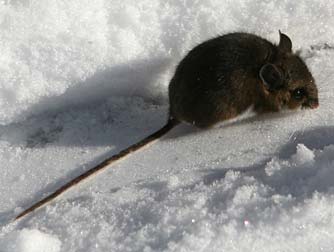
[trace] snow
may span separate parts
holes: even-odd
[[[5,0],[0,2],[0,161],[0,251],[48,252],[117,251],[332,251],[334,247],[334,135],[334,111],[332,81],[334,77],[334,43],[332,37],[334,30],[334,5],[326,0],[278,1],[239,0],[235,1],[205,0],[190,1],[76,0]],[[310,68],[319,88],[320,107],[316,110],[306,110],[259,116],[248,114],[229,122],[224,122],[209,130],[198,130],[188,125],[179,125],[161,140],[113,165],[104,172],[73,189],[52,203],[17,222],[12,221],[15,215],[61,185],[109,156],[138,141],[163,125],[168,112],[167,87],[176,65],[194,45],[211,37],[231,31],[253,32],[277,43],[279,29],[291,37],[294,50],[298,50]]]
[[[24,230],[17,231],[7,235],[5,239],[0,243],[1,251],[6,252],[60,252],[61,243],[58,238],[51,235],[47,234],[35,229],[31,230],[27,229],[22,229]]]
[[[314,161],[314,157],[315,155],[313,151],[309,149],[304,145],[302,144],[298,144],[297,147],[296,154],[293,156],[292,157],[293,160],[296,165],[307,163]]]

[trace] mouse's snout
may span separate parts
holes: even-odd
[[[310,109],[315,109],[319,107],[319,103],[318,99],[309,99],[304,105],[303,103],[303,107],[312,108]]]

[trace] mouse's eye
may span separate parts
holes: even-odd
[[[305,94],[305,90],[301,88],[296,88],[298,89],[295,89],[292,93],[293,98],[297,100],[302,100],[304,98]]]

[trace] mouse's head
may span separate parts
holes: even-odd
[[[313,77],[303,60],[297,55],[292,53],[292,43],[289,37],[279,31],[280,37],[280,42],[279,42],[277,55],[273,61],[262,66],[259,73],[260,77],[269,96],[274,96],[281,107],[287,106],[290,109],[295,109],[300,107],[307,108],[316,108],[319,106],[318,97],[318,91]]]

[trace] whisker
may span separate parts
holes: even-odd
[[[292,142],[296,140],[296,136],[295,136],[296,130],[293,131],[292,134],[289,136],[288,141],[290,142],[291,140],[292,139]],[[292,138],[293,138],[293,139]]]

